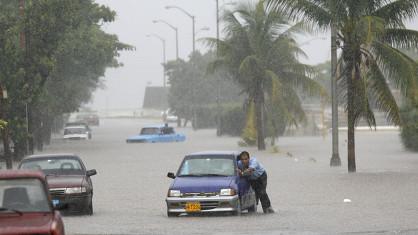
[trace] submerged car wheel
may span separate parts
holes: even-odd
[[[232,213],[232,215],[239,216],[241,215],[241,206],[239,201],[235,212],[234,210]]]
[[[86,211],[86,214],[91,216],[92,214],[93,216],[93,203],[91,198],[89,205],[89,206]]]

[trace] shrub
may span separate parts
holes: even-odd
[[[403,144],[408,150],[412,150],[413,151],[418,152],[418,108],[411,105],[406,105],[401,108],[402,127],[401,125],[401,139]]]

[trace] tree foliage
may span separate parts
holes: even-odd
[[[264,1],[260,1],[255,4],[251,3],[241,3],[233,11],[226,11],[223,18],[225,26],[226,39],[218,41],[214,39],[208,40],[211,45],[219,47],[220,58],[214,63],[214,67],[223,67],[227,68],[231,76],[240,86],[248,97],[249,102],[254,102],[256,115],[257,143],[260,150],[265,149],[264,139],[265,135],[265,120],[269,121],[274,130],[269,133],[274,137],[283,130],[283,126],[303,121],[305,117],[297,91],[300,90],[310,95],[325,95],[324,89],[310,77],[314,70],[310,67],[299,62],[299,57],[305,56],[304,52],[300,49],[295,41],[295,34],[302,33],[305,28],[302,23],[290,24],[289,18],[279,12],[266,8]]]
[[[104,74],[106,68],[120,66],[116,60],[119,51],[125,49],[132,49],[131,46],[119,42],[117,36],[108,34],[102,31],[100,26],[104,23],[113,21],[116,13],[108,8],[97,4],[92,0],[26,0],[23,11],[19,11],[19,1],[0,1],[0,81],[2,86],[7,88],[9,97],[4,103],[5,120],[10,120],[10,132],[18,152],[22,152],[28,137],[31,149],[35,143],[41,147],[44,142],[48,140],[54,119],[65,113],[76,111],[82,103],[89,101],[91,94],[100,84],[100,79]],[[25,125],[27,116],[29,120],[29,126]],[[29,137],[25,132],[29,127]]]
[[[413,102],[417,102],[417,63],[399,49],[418,48],[418,32],[405,28],[404,21],[416,17],[418,10],[418,2],[414,0],[394,0],[390,1],[382,0],[355,1],[333,0],[302,0],[298,1],[286,0],[268,0],[269,6],[279,12],[285,12],[291,16],[303,19],[309,23],[314,24],[320,29],[329,29],[333,24],[336,28],[338,33],[337,41],[342,52],[339,64],[340,77],[339,82],[341,98],[343,98],[348,116],[348,169],[351,173],[356,171],[355,158],[355,141],[354,128],[361,119],[366,120],[371,127],[376,125],[375,119],[372,107],[376,107],[377,109],[386,113],[388,121],[397,125],[401,124],[399,108],[388,85],[391,83],[401,90],[402,94]]]
[[[230,79],[226,78],[226,74],[222,72],[215,74],[211,74],[207,73],[210,62],[214,60],[215,56],[211,51],[203,55],[198,52],[190,56],[190,61],[177,60],[168,62],[166,66],[166,70],[168,75],[170,87],[169,94],[169,105],[176,115],[189,120],[193,119],[192,109],[205,106],[215,106],[217,103],[217,98],[219,98],[219,102],[223,105],[240,100],[239,89]]]

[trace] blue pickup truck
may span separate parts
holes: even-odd
[[[125,141],[128,143],[147,143],[168,142],[181,142],[186,140],[186,138],[184,134],[175,133],[174,128],[167,125],[153,125],[155,126],[151,126],[143,127],[138,135],[137,135],[130,137]]]

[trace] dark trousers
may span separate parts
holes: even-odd
[[[257,205],[259,200],[261,201],[261,206],[262,204],[263,211],[270,207],[271,205],[270,200],[266,191],[267,183],[267,174],[265,171],[261,176],[254,180],[249,180],[249,182],[251,186],[255,192],[256,195]]]

